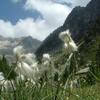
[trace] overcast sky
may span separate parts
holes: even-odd
[[[6,37],[16,37],[27,36],[31,35],[32,37],[40,40],[44,40],[52,31],[63,24],[66,18],[71,11],[75,6],[86,6],[89,1],[92,1],[90,0],[1,0],[0,5],[0,35],[2,35]]]

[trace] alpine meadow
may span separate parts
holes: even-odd
[[[100,0],[42,0],[1,0],[0,7],[0,66],[0,100],[100,100]]]

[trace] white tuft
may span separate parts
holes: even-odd
[[[0,81],[5,79],[4,76],[3,72],[0,72]]]
[[[34,58],[36,58],[34,54],[30,53],[26,54],[25,54],[20,57],[20,60],[25,62],[30,65],[35,63],[36,61],[36,59]]]
[[[64,47],[67,48],[68,48],[68,47],[67,43],[64,43]]]
[[[21,62],[20,64],[19,62],[17,66],[21,74],[27,77],[27,78],[30,77],[28,78],[33,78],[33,71],[31,67],[26,63],[25,62]]]
[[[70,47],[71,45],[72,51],[77,51],[78,49],[78,48],[74,42],[75,41],[73,41],[69,43]]]
[[[63,42],[68,43],[70,42],[71,36],[71,32],[70,34],[69,30],[67,30],[65,31],[60,33],[59,36],[59,37]]]
[[[24,50],[23,46],[18,46],[13,49],[13,52],[17,57],[21,57],[19,56],[23,54],[25,50]]]
[[[43,54],[43,59],[46,60],[50,60],[50,55],[48,54]]]
[[[1,82],[0,80],[1,91],[8,91],[6,92],[10,91],[11,92],[16,90],[15,83],[14,85],[14,80],[2,80]]]
[[[59,38],[64,42],[64,46],[66,49],[68,53],[70,53],[78,50],[78,47],[77,46],[71,37],[71,34],[69,30],[62,32],[59,34]]]

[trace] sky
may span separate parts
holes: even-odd
[[[70,12],[71,12],[74,7],[79,6],[85,6],[92,0],[1,0],[0,5],[0,35],[1,35],[5,37],[13,37],[30,36],[28,35],[32,36],[32,37],[42,41],[43,40],[53,31],[58,27],[62,25]]]

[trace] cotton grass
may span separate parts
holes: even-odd
[[[67,31],[62,32],[59,34],[59,38],[64,42],[64,47],[65,47],[67,51],[65,51],[69,53],[69,54],[73,52],[78,50],[78,48],[75,43],[71,37],[71,34],[69,30],[65,30]]]

